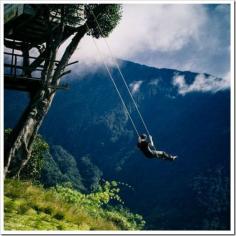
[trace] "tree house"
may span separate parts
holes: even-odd
[[[30,92],[37,90],[43,84],[42,81],[41,76],[46,58],[46,54],[45,45],[51,34],[57,34],[57,32],[60,20],[60,10],[51,8],[49,4],[4,4],[4,47],[5,45],[4,54],[4,88]],[[67,23],[64,32],[62,41],[66,39],[75,32],[75,28],[82,24],[84,18],[83,11],[84,13],[83,5],[77,10],[77,19],[80,18],[79,24],[75,25]],[[55,67],[59,61],[54,61]],[[68,70],[64,75],[70,72]],[[67,65],[74,64],[75,63],[71,63]]]

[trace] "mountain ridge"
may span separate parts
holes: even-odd
[[[134,191],[126,189],[123,194],[129,208],[145,216],[147,223],[147,229],[166,229],[170,230],[183,229],[229,229],[229,188],[224,184],[220,186],[220,182],[226,183],[229,178],[230,144],[230,90],[224,90],[212,93],[197,91],[187,93],[183,96],[173,84],[173,78],[177,70],[151,68],[130,62],[120,66],[130,87],[133,81],[146,80],[133,95],[158,147],[180,157],[173,163],[157,160],[146,160],[136,147],[137,139],[128,118],[110,81],[104,69],[98,70],[94,73],[90,73],[82,77],[74,73],[68,77],[72,88],[67,92],[59,91],[43,124],[40,131],[49,143],[60,145],[75,157],[78,163],[81,157],[88,155],[94,164],[100,168],[106,179],[116,179],[132,186]],[[19,114],[20,100],[9,95],[5,95],[5,126],[13,126],[16,115],[11,116],[10,114]],[[145,131],[126,90],[121,80],[118,79],[118,72],[113,68],[112,73],[131,113],[140,133]],[[199,73],[185,72],[179,72],[179,75],[183,75],[187,84],[191,84]],[[199,185],[205,188],[207,198],[198,195]],[[208,209],[207,205],[213,208],[219,208],[218,212],[213,213]],[[219,205],[225,192],[225,205]],[[150,85],[150,81],[157,79],[159,83]],[[6,105],[14,104],[13,108]],[[211,189],[211,185],[218,190]],[[218,173],[219,168],[223,170]]]

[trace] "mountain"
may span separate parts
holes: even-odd
[[[78,169],[76,161],[72,155],[71,155],[65,150],[60,146],[56,145],[58,146],[54,146],[50,147],[50,153],[47,153],[44,157],[44,161],[40,175],[40,182],[46,187],[56,186],[57,184],[61,184],[70,182],[72,184],[73,188],[77,189],[81,191],[86,191],[86,189],[83,183],[81,175],[79,169]]]
[[[144,216],[147,223],[147,229],[155,230],[202,230],[229,229],[230,225],[229,179],[230,159],[230,90],[211,92],[194,91],[184,94],[179,92],[178,87],[173,84],[173,77],[178,76],[184,76],[187,86],[193,84],[198,74],[192,72],[153,68],[131,62],[123,61],[120,67],[132,91],[135,99],[156,145],[160,149],[179,156],[175,162],[146,159],[136,147],[137,137],[112,84],[103,68],[80,75],[78,71],[67,78],[70,87],[70,91],[58,91],[51,108],[41,128],[40,132],[50,144],[56,144],[61,146],[76,158],[78,167],[83,157],[89,156],[91,161],[102,171],[105,179],[116,180],[129,184],[131,188],[123,188],[122,193],[127,206],[134,211]],[[11,91],[5,91],[5,127],[13,127],[28,99],[26,94],[21,94]],[[116,70],[112,68],[112,73],[122,94],[134,121],[140,133],[146,132],[132,102]],[[210,79],[210,75],[204,75],[206,79]],[[82,170],[86,171],[86,165]]]

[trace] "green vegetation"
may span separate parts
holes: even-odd
[[[100,4],[99,14],[96,14],[96,9],[97,7],[97,10],[99,5],[95,4],[89,4],[85,5],[85,13],[86,17],[89,21],[90,18],[94,19],[94,15],[96,15],[96,19],[95,23],[88,33],[90,35],[91,35],[96,38],[104,37],[108,37],[109,35],[118,24],[122,16],[122,6],[119,4]]]
[[[78,163],[79,170],[83,178],[82,180],[83,184],[87,190],[87,194],[88,193],[92,191],[96,191],[99,187],[99,184],[101,180],[102,174],[103,174],[101,170],[91,161],[90,156],[83,156],[77,161]]]
[[[20,181],[6,178],[4,187],[5,189],[4,203],[5,211],[4,217],[5,230],[138,230],[142,229],[145,223],[143,219],[140,215],[131,213],[130,211],[122,206],[123,203],[118,194],[119,190],[118,184],[114,181],[110,182],[106,182],[95,192],[88,194],[84,194],[69,187],[56,186],[56,187],[45,189],[41,186],[33,184],[28,181]]]
[[[31,155],[31,157],[27,163],[23,168],[20,175],[21,179],[34,180],[38,180],[40,177],[41,173],[44,163],[44,159],[45,155],[49,154],[49,147],[48,143],[44,140],[42,136],[38,134],[34,140]],[[16,176],[20,163],[18,159],[17,158],[12,161],[10,168],[10,177]],[[9,138],[10,138],[10,135],[12,131],[13,130],[9,128],[4,130],[4,139],[6,143]],[[6,159],[5,162],[6,164]]]
[[[31,157],[27,163],[23,168],[20,174],[20,179],[24,180],[28,180],[42,184],[45,187],[52,187],[58,185],[63,185],[67,183],[71,184],[73,188],[82,192],[87,193],[94,191],[98,189],[102,174],[101,170],[90,160],[90,157],[86,156],[76,159],[62,147],[58,145],[49,146],[47,142],[43,138],[39,133],[35,139],[33,143],[33,147]],[[11,170],[10,177],[16,176],[19,167],[19,163],[16,158],[12,163],[10,170]],[[5,140],[7,140],[12,130],[10,129],[5,129]]]
[[[100,184],[101,180],[102,172],[93,164],[88,156],[80,158],[77,164],[74,157],[60,146],[54,146],[50,147],[42,137],[38,135],[33,144],[32,157],[22,170],[19,180],[9,178],[5,180],[4,189],[5,189],[4,204],[5,213],[4,217],[5,230],[135,230],[142,229],[145,223],[140,215],[131,213],[128,209],[124,208],[122,200],[119,195],[120,190],[119,187],[122,183],[104,181],[102,185]],[[8,128],[5,132],[5,138],[12,132]],[[11,171],[16,170],[15,166],[12,166]],[[14,176],[14,171],[11,176]]]
[[[62,147],[58,145],[50,146],[50,153],[49,153],[43,157],[43,165],[41,169],[40,177],[36,180],[40,182],[45,187],[52,187],[58,185],[63,185],[66,183],[70,183],[74,189],[84,193],[89,193],[98,189],[100,181],[101,181],[102,173],[100,169],[93,163],[89,156],[87,156],[76,158],[69,153]]]
[[[60,185],[64,185],[64,183],[71,183],[72,187],[80,191],[85,192],[86,190],[82,182],[83,179],[78,168],[75,158],[59,145],[55,145],[57,146],[51,146],[49,155],[45,156],[40,178],[38,180],[46,187],[50,187],[54,186],[58,184]]]

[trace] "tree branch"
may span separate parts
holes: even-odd
[[[54,73],[52,81],[52,84],[57,84],[61,73],[63,73],[65,66],[68,62],[71,57],[76,49],[78,45],[78,44],[84,35],[86,34],[87,30],[86,23],[78,28],[78,32],[76,34],[73,38],[69,45],[67,47],[62,57],[62,58],[58,64],[58,65]]]

